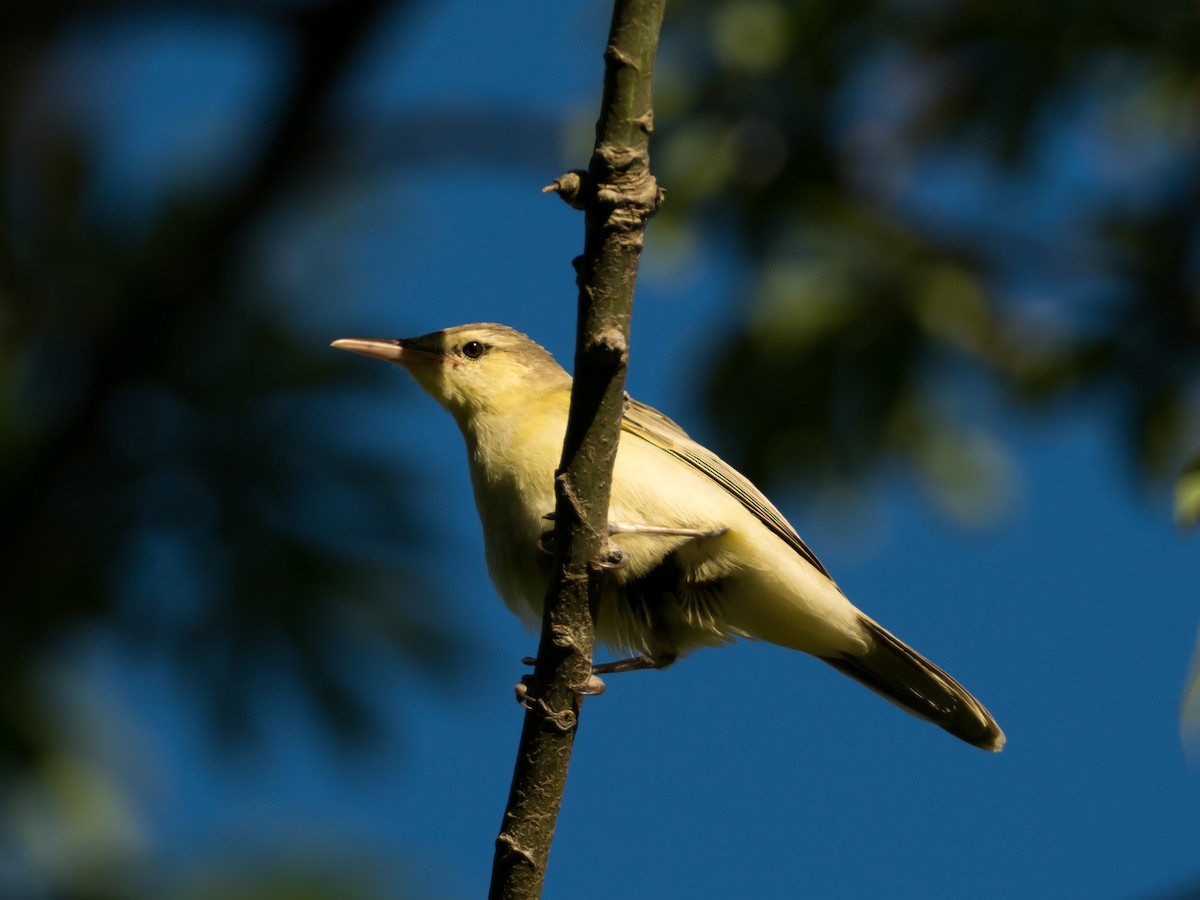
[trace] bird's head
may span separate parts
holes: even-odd
[[[482,323],[453,327],[414,338],[394,339],[341,339],[331,343],[334,347],[397,363],[405,368],[424,389],[455,417],[461,427],[468,429],[478,416],[508,415],[549,394],[571,388],[571,379],[549,352],[522,333],[503,325]]]

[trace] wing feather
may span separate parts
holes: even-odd
[[[621,429],[626,433],[646,441],[698,470],[718,484],[734,497],[766,526],[819,571],[832,581],[828,571],[783,516],[750,481],[706,448],[691,439],[679,425],[657,410],[627,396]]]

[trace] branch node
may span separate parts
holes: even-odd
[[[631,56],[615,45],[610,43],[606,48],[604,56],[605,60],[614,62],[620,65],[638,69],[637,64]]]
[[[648,155],[644,149],[604,142],[597,145],[593,152],[593,162],[598,161],[605,170],[605,175],[615,183],[619,183],[624,175],[636,179],[648,172]]]
[[[514,837],[507,831],[502,831],[497,837],[496,842],[498,850],[515,856],[531,868],[537,868],[536,862],[531,852],[520,845]]]
[[[556,472],[555,479],[561,494],[567,501],[577,522],[581,523],[588,529],[590,534],[595,536],[596,532],[588,522],[585,509],[578,496],[570,479],[564,471],[560,470]]]
[[[574,638],[574,632],[570,627],[565,625],[556,623],[551,628],[551,635],[553,644],[557,647],[568,649],[577,649],[578,645]]]
[[[584,170],[572,170],[558,177],[552,184],[545,186],[541,189],[543,193],[556,193],[570,206],[578,210],[584,209],[589,199],[595,192],[595,184],[589,173]]]
[[[540,699],[536,701],[538,711],[546,723],[561,733],[567,733],[573,731],[577,726],[578,719],[573,710],[568,708],[556,712],[550,709],[544,701]]]
[[[649,170],[647,156],[644,150],[601,142],[595,149],[592,162],[595,180],[593,188],[594,212],[600,216],[599,226],[608,232],[637,232],[643,230],[646,222],[658,212],[665,197],[665,193]],[[647,112],[638,122],[644,128],[651,128],[651,113]]]
[[[602,353],[611,360],[624,360],[628,353],[628,345],[624,334],[617,328],[609,328],[599,333],[591,346],[594,350]]]

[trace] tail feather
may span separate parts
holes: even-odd
[[[822,657],[823,661],[866,686],[911,714],[936,724],[953,735],[979,748],[995,752],[1004,746],[1005,736],[991,714],[957,681],[866,616],[861,620],[871,645],[865,654]]]

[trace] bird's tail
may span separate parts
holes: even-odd
[[[936,724],[951,734],[979,748],[994,752],[1003,748],[1005,736],[989,712],[957,681],[869,618],[862,616],[862,624],[870,646],[865,653],[822,657],[823,661],[866,686],[911,714]]]

